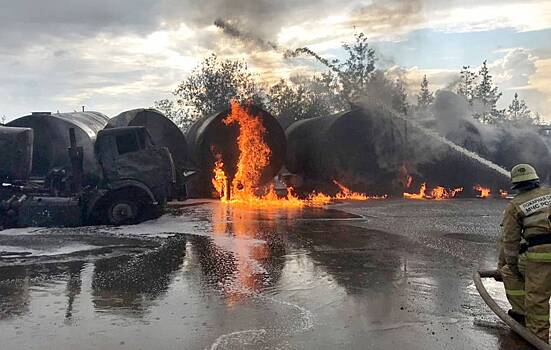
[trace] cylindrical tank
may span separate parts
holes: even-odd
[[[334,188],[333,179],[341,182],[357,191],[370,192],[389,192],[394,186],[394,181],[398,176],[398,170],[403,162],[403,154],[405,135],[392,118],[384,118],[369,111],[356,109],[330,116],[314,118],[299,121],[293,124],[286,130],[287,140],[287,153],[286,166],[290,172],[304,176],[306,191],[315,190],[329,192]]]
[[[33,140],[33,130],[28,128],[4,127],[0,126],[0,154],[0,182],[23,181],[28,180],[31,172],[32,162]]]
[[[188,187],[191,196],[195,197],[208,195],[212,193],[211,179],[215,163],[215,155],[219,153],[224,163],[224,171],[230,179],[235,175],[239,154],[237,139],[239,135],[239,130],[236,124],[227,125],[222,122],[231,112],[229,106],[227,109],[199,119],[188,131],[187,136],[189,151],[190,155],[201,172]],[[283,165],[286,152],[286,144],[285,133],[276,119],[260,107],[252,105],[248,107],[250,115],[260,118],[266,131],[263,137],[271,152],[269,164],[264,170],[259,185],[267,183],[277,174]]]
[[[99,167],[94,155],[94,143],[98,132],[104,128],[108,121],[108,117],[98,112],[76,112],[72,113],[36,113],[16,119],[8,123],[6,126],[30,128],[34,131],[32,176],[39,177],[45,177],[52,168],[70,168],[71,164],[68,149],[70,147],[69,130],[74,127],[77,145],[83,147],[83,168],[85,176],[99,176]]]
[[[185,136],[176,124],[175,124],[162,113],[155,109],[140,109],[136,109],[123,112],[109,120],[106,128],[133,126],[142,126],[146,128],[151,136],[154,143],[158,146],[169,148],[177,170],[176,182],[177,180],[175,196],[180,197],[185,197],[184,171],[192,167],[188,158],[188,148]]]
[[[286,130],[288,146],[286,165],[288,170],[304,177],[304,191],[318,190],[327,191],[334,189],[333,180],[337,180],[355,191],[383,194],[399,194],[405,190],[404,173],[412,175],[415,180],[415,186],[422,182],[427,182],[429,186],[464,187],[466,192],[472,191],[472,187],[478,183],[495,189],[507,187],[507,176],[484,164],[484,160],[474,158],[459,147],[448,142],[420,126],[376,108],[363,108],[337,114],[332,116],[308,119],[293,124]]]

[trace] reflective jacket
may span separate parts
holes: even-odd
[[[540,235],[551,235],[551,224],[549,219],[551,202],[551,188],[539,187],[528,191],[520,193],[512,199],[505,210],[503,220],[501,224],[502,228],[502,236],[501,240],[503,247],[505,258],[507,264],[517,264],[521,238],[528,240],[532,237]],[[551,262],[551,244],[545,244],[528,248],[527,258],[530,260],[545,261]]]

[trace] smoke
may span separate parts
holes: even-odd
[[[263,50],[273,50],[278,51],[280,50],[277,44],[273,42],[263,39],[250,33],[246,33],[241,30],[235,25],[223,19],[219,18],[214,21],[214,25],[219,28],[227,35],[234,38],[238,39],[247,44],[251,44],[256,47]]]
[[[468,104],[464,98],[450,91],[441,90],[437,92],[434,103],[429,112],[433,119],[428,125],[442,136],[460,146],[478,154],[507,169],[511,169],[517,163],[528,163],[536,167],[539,171],[542,182],[549,183],[551,179],[551,152],[545,141],[535,127],[527,125],[515,126],[508,124],[489,125],[483,124],[473,119],[472,115],[476,108]]]

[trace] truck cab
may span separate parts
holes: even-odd
[[[111,224],[133,223],[155,215],[166,203],[171,197],[170,191],[176,180],[174,163],[170,153],[167,148],[154,146],[150,136],[145,127],[122,127],[120,128],[105,129],[99,132],[95,144],[95,154],[101,169],[101,178],[98,186],[99,190],[88,205],[88,217]]]

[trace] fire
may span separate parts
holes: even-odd
[[[404,192],[402,196],[406,199],[414,199],[421,200],[426,199],[426,183],[423,183],[420,188],[418,193],[408,193]]]
[[[490,196],[491,192],[490,188],[482,187],[482,186],[478,184],[472,188],[480,193],[476,196],[479,198],[487,198]]]
[[[227,125],[237,123],[239,130],[237,141],[239,155],[235,177],[230,181],[223,169],[224,164],[221,155],[216,154],[212,182],[214,188],[218,193],[223,202],[259,207],[288,207],[295,208],[304,206],[305,202],[299,199],[294,193],[292,188],[287,188],[287,193],[282,199],[277,195],[273,187],[268,188],[264,194],[258,194],[258,184],[262,175],[262,171],[269,163],[271,152],[263,137],[266,131],[259,116],[251,116],[248,110],[235,101],[231,101],[231,112],[222,122]]]
[[[464,190],[463,188],[447,189],[443,187],[439,186],[437,186],[431,191],[431,195],[432,199],[440,200],[454,198],[456,195]]]
[[[216,157],[215,166],[213,170],[213,174],[214,176],[211,181],[217,193],[223,198],[227,199],[226,196],[230,194],[227,192],[226,187],[228,184],[228,180],[223,170],[224,165],[220,154],[217,154]]]
[[[330,203],[332,199],[331,197],[323,193],[315,193],[315,192],[311,194],[310,195],[307,200],[313,206],[322,206],[326,205]]]
[[[413,177],[411,175],[407,175],[406,183],[406,187],[409,188],[411,187],[413,181]]]
[[[426,183],[423,183],[420,188],[418,193],[403,193],[403,197],[406,199],[423,200],[428,199],[439,200],[450,199],[455,197],[456,195],[464,190],[463,188],[447,189],[441,186],[437,186],[430,191],[430,193],[427,193],[427,188]]]
[[[239,128],[239,135],[237,139],[238,147],[240,152],[237,167],[237,171],[231,185],[231,195],[237,200],[248,200],[252,197],[256,197],[254,191],[260,180],[262,174],[262,170],[268,165],[271,153],[270,149],[264,140],[263,136],[266,131],[260,118],[256,116],[251,116],[237,101],[231,101],[231,113],[222,121],[227,125],[237,123]]]
[[[381,196],[369,196],[365,194],[352,191],[340,183],[333,179],[333,183],[338,187],[340,191],[336,194],[335,198],[341,200],[360,200],[379,199],[383,199],[387,198],[387,195]]]
[[[278,196],[273,187],[264,190],[264,194],[258,186],[263,170],[269,163],[271,152],[263,137],[266,131],[259,116],[252,116],[248,110],[235,101],[231,101],[231,112],[222,122],[227,125],[238,124],[239,134],[237,141],[239,155],[235,177],[231,180],[224,171],[224,163],[221,155],[213,150],[215,161],[211,183],[223,202],[257,207],[286,208],[299,208],[305,206],[321,206],[329,204],[333,199],[349,199],[356,200],[379,199],[387,198],[387,196],[370,196],[352,191],[337,181],[332,181],[338,186],[340,191],[334,198],[322,193],[313,193],[305,200],[298,199],[292,188],[288,188],[285,196]]]

